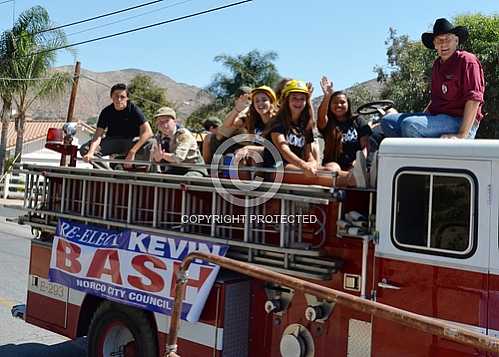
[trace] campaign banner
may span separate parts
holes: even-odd
[[[222,256],[226,254],[229,246],[165,235],[158,235],[132,230],[116,231],[60,219],[53,242],[49,273],[49,281],[59,283],[68,287],[110,300],[161,313],[171,315],[173,308],[177,272],[183,259],[192,251],[201,251]],[[193,322],[198,321],[206,300],[218,274],[219,266],[196,259],[189,267],[186,291],[181,314],[182,319]]]

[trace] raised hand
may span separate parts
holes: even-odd
[[[161,162],[163,158],[163,153],[164,153],[162,149],[159,145],[155,144],[154,143],[153,150],[153,160],[156,162]]]
[[[241,112],[250,106],[251,102],[250,97],[250,95],[246,93],[245,93],[241,95],[235,100],[235,109],[237,112]]]
[[[313,92],[314,88],[312,84],[312,82],[307,82],[306,85],[309,92],[309,97],[311,97]]]
[[[331,95],[333,92],[333,84],[326,76],[322,76],[321,80],[320,81],[321,88],[325,96],[326,95]]]

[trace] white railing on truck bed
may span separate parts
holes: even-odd
[[[154,233],[222,243],[230,246],[228,256],[240,260],[267,267],[276,271],[312,279],[329,280],[342,261],[326,255],[321,248],[326,240],[326,221],[332,199],[330,189],[326,187],[282,184],[270,204],[244,208],[227,203],[216,191],[211,179],[160,174],[31,165],[24,165],[18,170],[26,175],[24,206],[27,213],[22,222],[42,231],[53,232],[60,217],[90,224],[100,225],[113,229],[129,228]],[[249,217],[270,215],[274,211],[281,215],[304,215],[313,212],[319,221],[314,225],[283,223],[270,224],[251,221]],[[187,222],[181,217],[202,216],[246,217],[243,221],[226,223],[213,221],[205,223]],[[221,180],[228,189],[245,200],[261,193],[238,191],[229,180]],[[259,190],[267,190],[270,184],[264,182]]]

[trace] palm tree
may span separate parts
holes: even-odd
[[[233,56],[223,54],[215,57],[214,60],[220,63],[227,69],[229,73],[218,73],[208,88],[208,91],[217,97],[217,98],[230,101],[235,92],[242,86],[256,87],[263,85],[274,86],[279,81],[280,77],[274,62],[278,56],[276,52],[271,51],[262,54],[257,50],[253,50],[245,54]]]
[[[262,54],[257,50],[253,50],[245,54],[234,56],[224,54],[216,56],[214,60],[222,64],[228,72],[221,72],[216,74],[213,80],[206,90],[216,98],[212,103],[201,106],[189,116],[185,124],[192,128],[201,127],[201,121],[210,116],[224,116],[231,105],[235,94],[241,86],[257,87],[262,85],[275,86],[281,78],[274,62],[278,56],[276,52],[271,51]]]
[[[4,162],[6,154],[7,138],[9,122],[11,109],[11,101],[12,99],[7,96],[9,95],[4,95],[0,95],[3,103],[2,109],[0,114],[1,118],[1,123],[0,146],[0,176],[3,172],[4,168]]]
[[[0,82],[0,98],[2,102],[2,109],[0,112],[1,125],[0,144],[0,175],[3,174],[5,157],[6,155],[7,137],[10,115],[11,117],[12,105],[12,95],[14,82],[2,79]],[[8,78],[10,74],[8,72],[8,60],[6,54],[6,49],[1,45],[5,44],[2,37],[6,35],[4,32],[0,41],[0,77],[4,78]]]
[[[20,14],[11,31],[6,31],[1,38],[0,49],[4,49],[2,56],[7,59],[7,63],[3,66],[8,77],[22,79],[8,85],[12,90],[12,98],[15,104],[17,111],[15,126],[17,134],[15,153],[15,158],[22,153],[24,128],[25,124],[26,112],[37,98],[53,98],[61,94],[70,82],[70,76],[66,73],[49,71],[55,62],[56,54],[52,49],[61,47],[67,44],[66,36],[62,30],[48,30],[53,27],[47,11],[42,6],[35,6]],[[44,80],[35,80],[42,77]]]

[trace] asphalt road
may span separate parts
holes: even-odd
[[[25,304],[29,259],[29,241],[31,237],[30,228],[9,222],[5,219],[14,217],[21,211],[0,207],[0,357],[81,357],[86,356],[85,339],[71,341],[62,336],[26,323],[22,320],[11,316],[11,306],[19,304]]]

